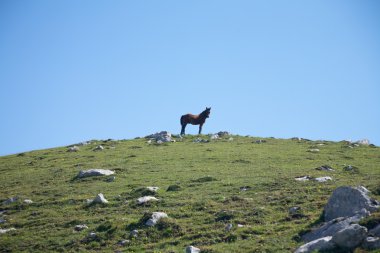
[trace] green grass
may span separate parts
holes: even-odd
[[[291,252],[302,243],[297,240],[300,232],[307,230],[319,220],[322,210],[333,190],[339,186],[346,185],[352,186],[363,185],[373,192],[373,197],[379,199],[380,185],[380,148],[371,146],[361,146],[350,149],[345,142],[303,141],[266,138],[266,142],[256,143],[259,138],[233,136],[233,141],[229,141],[229,136],[206,143],[193,143],[198,136],[188,136],[176,142],[158,145],[148,144],[146,139],[114,141],[92,141],[91,145],[81,146],[79,152],[67,152],[67,147],[36,151],[15,155],[0,157],[0,210],[6,210],[5,215],[0,216],[7,220],[0,228],[15,227],[16,231],[0,235],[0,252],[114,252],[118,250],[125,252],[183,252],[186,246],[191,245],[201,248],[203,252]],[[76,179],[79,170],[92,168],[112,169],[116,172],[115,182],[107,182],[107,177]],[[160,201],[144,205],[136,205],[136,198],[143,194],[145,186],[156,186],[161,187],[155,195]],[[152,228],[144,226],[143,221],[150,212],[165,211],[169,217]],[[333,181],[323,183],[294,181],[295,176],[331,176]],[[103,193],[109,204],[87,206],[86,199],[94,198],[99,193]],[[301,206],[301,215],[290,217],[287,210],[293,206]],[[76,224],[86,224],[90,229],[79,232],[73,231]],[[314,170],[323,165],[330,165],[336,171],[328,172]],[[7,205],[2,202],[6,199],[17,195],[20,201]],[[137,238],[131,237],[129,232],[134,229],[140,230]],[[348,164],[357,168],[353,173],[343,169]],[[32,199],[35,203],[28,205],[23,203],[23,199]],[[117,244],[120,240],[130,240],[124,247]],[[231,231],[226,232],[225,228],[230,222],[234,225]],[[105,147],[103,151],[92,151],[98,145]],[[88,234],[93,231],[98,235],[90,240]],[[312,148],[321,149],[318,153],[307,152]],[[176,189],[167,191],[169,185]],[[247,191],[241,191],[241,187],[247,187]],[[245,227],[238,228],[240,223]],[[208,139],[207,135],[200,138]]]

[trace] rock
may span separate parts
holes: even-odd
[[[180,191],[181,189],[182,188],[178,185],[170,185],[167,189],[167,191]]]
[[[96,198],[91,201],[91,204],[106,204],[108,203],[108,199],[107,201],[102,193],[99,193],[96,197]]]
[[[151,218],[146,221],[145,225],[149,226],[153,226],[156,225],[157,222],[163,218],[168,218],[168,215],[166,213],[162,212],[153,212]]]
[[[3,204],[8,205],[10,204],[18,201],[18,197],[16,196],[14,197],[12,197],[4,201],[3,200]]]
[[[233,224],[230,223],[226,225],[225,229],[226,231],[230,231],[233,227]]]
[[[324,215],[325,221],[329,221],[335,218],[342,217],[349,217],[353,216],[358,212],[360,212],[363,208],[371,212],[375,212],[380,206],[374,204],[368,196],[368,190],[363,187],[352,187],[342,186],[335,189],[327,204],[324,209]]]
[[[187,248],[186,246],[185,252],[188,253],[200,253],[201,251],[200,249],[193,246],[188,246]]]
[[[367,146],[370,145],[370,141],[367,139],[361,139],[363,140],[359,140],[354,143],[356,144],[363,145]]]
[[[97,238],[97,234],[95,232],[91,232],[88,234],[88,238],[94,239]]]
[[[331,177],[327,176],[323,177],[319,177],[314,179],[315,181],[320,182],[325,182],[330,181],[333,179]]]
[[[332,236],[334,235],[341,230],[347,227],[353,223],[357,223],[358,222],[363,218],[369,215],[369,214],[365,209],[351,217],[346,218],[342,217],[337,218],[329,221],[321,225],[321,226],[302,236],[302,240],[306,242],[309,242],[317,239],[320,238],[328,236]]]
[[[106,179],[108,180],[105,181],[110,182],[114,182],[116,178],[117,177],[113,176]]]
[[[242,191],[247,191],[251,189],[251,187],[249,186],[243,186],[239,188],[241,192]]]
[[[380,249],[380,238],[378,237],[368,237],[363,241],[362,246],[363,248],[369,250],[373,250]]]
[[[351,165],[348,165],[343,168],[344,171],[357,173],[359,172],[359,168],[356,167]]]
[[[2,218],[0,218],[0,224],[2,224],[6,222],[6,220]]]
[[[234,140],[231,136],[228,140],[229,141],[233,141]]]
[[[315,251],[327,251],[332,250],[336,247],[334,243],[332,241],[332,236],[328,236],[326,237],[320,238],[312,241],[299,247],[300,248],[296,249],[295,253],[307,253]]]
[[[143,196],[145,197],[141,197],[137,199],[137,202],[139,205],[148,203],[149,202],[153,201],[157,201],[159,200],[155,197],[151,196]]]
[[[254,141],[254,143],[259,144],[265,143],[268,141],[264,140],[261,139],[259,140]]]
[[[369,231],[369,235],[375,236],[376,237],[380,237],[380,224],[377,225],[377,226]]]
[[[367,228],[364,227],[357,224],[352,224],[336,233],[336,234],[332,236],[332,240],[331,241],[341,248],[346,249],[353,249],[360,245],[366,237],[367,235]]]
[[[316,149],[309,149],[308,152],[315,153],[317,153],[321,150],[314,148]]]
[[[138,230],[134,229],[136,230],[132,230],[130,233],[130,236],[136,238],[138,237],[138,232],[139,234]]]
[[[23,202],[26,204],[32,204],[33,202],[33,201],[29,199],[25,199]]]
[[[75,231],[81,231],[89,228],[88,227],[88,226],[84,224],[80,224],[82,225],[76,225],[74,228]]]
[[[153,192],[157,192],[159,189],[159,187],[149,186],[150,187],[146,187],[149,191]]]
[[[127,244],[131,242],[128,240],[121,240],[116,244],[120,246],[125,246]]]
[[[77,178],[82,178],[94,176],[108,176],[114,174],[115,172],[110,170],[100,169],[91,169],[89,170],[82,170],[78,173]]]
[[[104,150],[104,147],[102,145],[98,145],[97,147],[92,150],[95,151],[100,151]]]
[[[78,146],[71,146],[73,147],[69,147],[67,151],[68,152],[78,152],[80,150]]]
[[[290,216],[291,215],[292,216],[298,214],[300,212],[301,208],[298,206],[293,207],[289,208],[288,212]]]
[[[237,224],[238,229],[239,228],[242,228],[246,226],[242,224]]]
[[[161,132],[146,136],[145,138],[150,139],[154,139],[157,143],[159,142],[163,143],[164,142],[172,142],[174,141],[171,136],[172,136],[171,133],[170,133],[166,131],[161,131]]]
[[[229,132],[225,131],[220,131],[216,134],[221,138],[225,136],[229,136],[231,134]]]
[[[302,182],[306,181],[308,181],[313,178],[309,176],[299,176],[301,177],[296,177],[295,180],[298,181],[304,181]]]
[[[316,170],[325,171],[334,171],[334,169],[327,165],[322,165],[324,166],[317,167]]]
[[[202,138],[197,138],[192,142],[197,143],[208,143],[209,141],[210,140],[200,139]]]
[[[0,234],[4,234],[10,232],[10,231],[14,231],[17,229],[13,228],[9,228],[7,229],[0,229]]]

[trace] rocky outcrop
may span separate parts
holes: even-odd
[[[153,212],[151,218],[148,219],[145,223],[146,226],[155,226],[159,220],[161,220],[163,218],[168,218],[168,215],[166,213],[162,212]]]
[[[325,221],[329,221],[336,218],[341,217],[349,217],[353,216],[364,208],[370,212],[376,211],[379,207],[375,202],[368,197],[368,190],[362,186],[358,187],[351,187],[343,186],[336,189],[333,193],[324,209],[324,217]]]
[[[108,176],[114,174],[115,172],[110,170],[100,169],[90,169],[88,170],[82,170],[78,173],[77,178],[82,178],[96,176]]]

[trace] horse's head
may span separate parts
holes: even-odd
[[[209,118],[211,107],[210,108],[206,107],[206,110],[205,110],[200,114],[204,115],[205,118]]]

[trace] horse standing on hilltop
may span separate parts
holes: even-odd
[[[207,117],[208,118],[209,118],[211,107],[209,108],[206,107],[206,108],[204,111],[197,115],[189,114],[182,115],[180,121],[182,127],[181,130],[181,135],[184,135],[185,133],[186,124],[199,125],[199,133],[197,134],[201,134],[203,124],[205,123]]]

